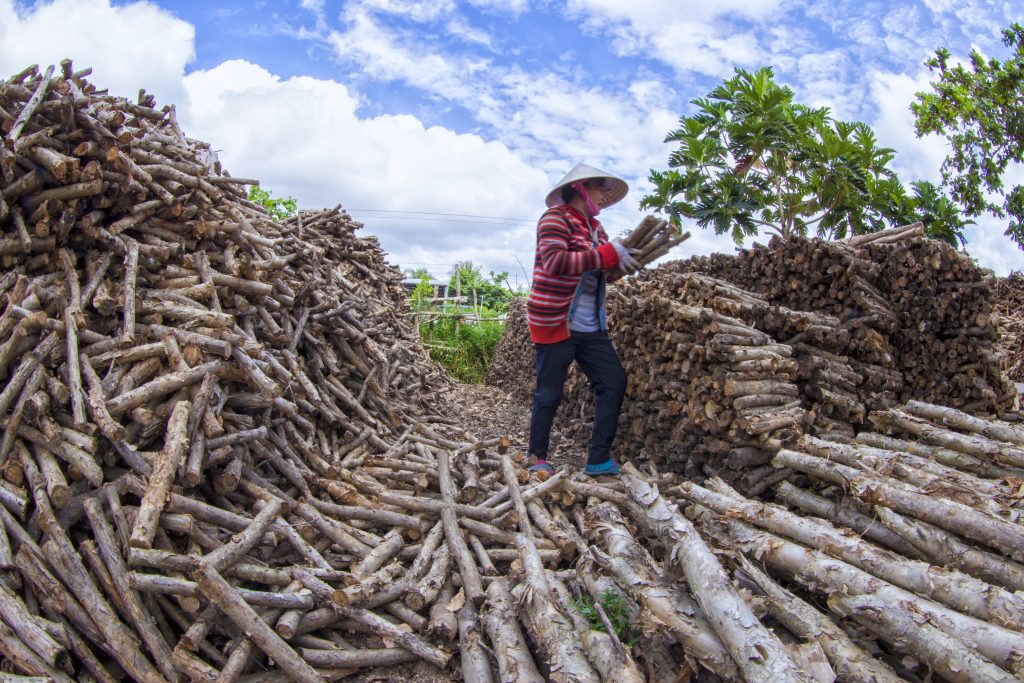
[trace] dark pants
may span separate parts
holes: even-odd
[[[529,452],[541,459],[547,459],[552,424],[563,395],[563,389],[571,363],[575,360],[580,366],[593,388],[595,397],[595,416],[587,464],[595,465],[608,462],[627,382],[626,374],[605,331],[588,333],[572,332],[569,339],[553,344],[535,344],[535,361],[536,387],[534,391],[530,429]]]

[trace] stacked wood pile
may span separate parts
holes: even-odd
[[[1000,411],[1012,406],[1013,386],[1000,374],[994,349],[990,279],[942,243],[923,239],[913,225],[841,243],[799,240],[756,249],[738,257],[701,257],[656,268],[613,287],[609,299],[610,335],[631,377],[616,447],[626,458],[654,458],[657,464],[695,476],[718,474],[733,482],[737,471],[752,467],[747,484],[755,493],[772,475],[768,454],[749,433],[730,427],[735,414],[772,413],[768,406],[790,405],[804,428],[819,436],[850,439],[865,426],[868,413],[889,408],[908,395],[946,396],[946,402],[975,411]],[[488,380],[525,400],[533,387],[532,352],[523,315],[512,312]],[[784,356],[719,367],[703,356],[714,333],[693,329],[692,307],[702,308],[726,326],[734,344],[737,333]],[[573,373],[556,429],[583,444],[592,414],[592,398],[583,376]],[[766,384],[748,384],[760,397],[720,396],[710,398],[702,391],[727,375],[737,381],[795,384],[777,393]],[[733,282],[763,283],[750,291]],[[937,383],[948,382],[948,397]],[[700,271],[721,272],[718,279]],[[920,391],[909,389],[908,382],[923,387]]]
[[[887,245],[867,246],[871,261],[882,264],[881,288],[900,321],[899,332],[891,335],[896,357],[895,368],[904,376],[905,388],[900,400],[940,401],[942,396],[955,396],[955,405],[971,412],[990,413],[1006,409],[1011,405],[1016,392],[1003,373],[996,347],[998,332],[993,315],[995,278],[993,272],[980,269],[969,257],[936,240],[920,239]]]
[[[963,681],[1013,681],[1021,678],[1020,648],[1024,637],[1024,584],[1021,467],[1024,462],[1024,431],[1013,425],[930,404],[915,402],[870,418],[884,432],[862,432],[855,443],[839,443],[805,435],[792,449],[779,450],[772,462],[797,474],[777,487],[774,504],[745,497],[717,478],[700,486],[689,481],[663,492],[666,498],[679,497],[700,533],[729,558],[735,581],[753,593],[755,603],[799,642],[819,644],[838,680],[919,680],[925,667],[924,680]]]
[[[726,280],[775,304],[798,310],[825,314],[837,317],[850,334],[847,354],[867,372],[865,387],[872,387],[861,400],[872,410],[910,399],[937,401],[951,400],[956,406],[977,412],[995,412],[1011,406],[1015,392],[1002,373],[994,346],[996,335],[992,314],[993,276],[944,243],[919,237],[919,231],[911,226],[836,242],[808,239],[773,240],[767,247],[756,246],[733,257],[719,254],[666,265],[678,272],[698,272]]]
[[[534,373],[533,369],[534,351],[526,320],[526,298],[518,297],[510,302],[506,323],[486,376],[486,383],[491,386],[499,386],[511,395],[515,401],[525,404],[530,402],[534,385]]]
[[[688,302],[704,302],[719,312],[735,316],[751,326],[790,347],[796,367],[796,379],[803,407],[813,413],[814,429],[817,433],[834,432],[852,437],[855,428],[864,422],[867,400],[875,404],[890,405],[891,391],[884,383],[877,391],[877,372],[873,376],[871,368],[849,357],[851,334],[835,317],[820,313],[799,311],[775,305],[724,281],[693,273],[678,274],[665,270],[652,272],[650,279],[669,296]]]
[[[996,283],[994,316],[997,321],[999,336],[998,348],[1002,356],[1003,369],[1011,381],[1024,382],[1024,274],[1012,271],[1008,277],[998,279]]]
[[[791,346],[778,343],[740,317],[748,311],[719,304],[714,289],[693,288],[684,296],[658,278],[624,280],[610,290],[608,304],[611,336],[629,378],[615,450],[630,458],[649,459],[662,468],[699,476],[718,470],[749,474],[745,487],[770,485],[773,472],[765,444],[791,440],[803,432],[812,419],[803,405],[796,381],[800,370]],[[533,352],[522,307],[511,310],[489,378],[521,399],[528,398],[533,387]],[[588,436],[593,413],[591,391],[583,374],[575,369],[570,374],[556,426],[561,435],[582,443]]]

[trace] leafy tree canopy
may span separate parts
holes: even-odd
[[[940,77],[931,84],[933,91],[917,93],[917,101],[910,106],[915,115],[917,135],[937,133],[946,137],[952,148],[942,167],[944,183],[950,187],[953,199],[961,205],[967,215],[977,216],[987,212],[1010,221],[1006,233],[1024,250],[1024,185],[1016,185],[1007,191],[1002,179],[1008,168],[1021,163],[1024,156],[1024,27],[1016,22],[1003,32],[1003,43],[1012,50],[1011,56],[1002,62],[995,58],[986,59],[975,50],[970,54],[969,64],[950,64],[950,51],[940,47],[926,65]]]
[[[475,289],[479,303],[493,310],[500,311],[506,311],[513,294],[507,285],[508,279],[508,272],[495,273],[491,271],[488,278],[484,276],[480,266],[476,266],[472,261],[464,261],[455,264],[449,283],[449,295],[454,295],[457,287],[461,287],[462,296],[472,297],[472,293]]]
[[[730,233],[737,244],[764,229],[786,237],[813,232],[824,238],[841,238],[927,218],[929,233],[955,243],[962,240],[964,223],[955,208],[927,183],[916,183],[910,195],[889,167],[895,151],[878,145],[874,132],[865,123],[834,120],[828,108],[813,108],[794,102],[794,91],[775,82],[772,68],[764,67],[753,72],[737,69],[734,77],[723,82],[703,98],[692,100],[698,113],[680,118],[679,128],[668,134],[665,141],[678,145],[669,158],[668,171],[651,170],[650,178],[656,189],[641,200],[641,207],[661,211],[677,224],[683,218],[694,219],[700,227],[712,227],[717,234]]]
[[[248,200],[265,207],[273,220],[280,222],[293,215],[297,212],[297,201],[293,198],[278,198],[272,197],[272,191],[265,190],[255,185],[249,187]]]

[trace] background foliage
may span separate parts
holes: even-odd
[[[1012,55],[1004,61],[984,57],[976,50],[971,53],[968,65],[951,63],[951,53],[945,48],[939,48],[926,65],[939,74],[938,80],[931,83],[932,91],[917,93],[917,101],[912,105],[918,136],[936,132],[945,137],[953,149],[942,164],[943,183],[950,188],[953,199],[963,207],[967,215],[978,216],[987,212],[1001,218],[1010,218],[1006,234],[1024,250],[1024,185],[1018,184],[1007,190],[1003,179],[1009,169],[1020,165],[1024,156],[1024,27],[1015,22],[1003,32],[1003,43],[1012,49]]]
[[[683,217],[695,220],[700,227],[712,227],[717,234],[730,233],[738,243],[764,229],[786,238],[812,232],[823,238],[841,238],[925,219],[929,234],[955,243],[963,241],[964,222],[955,206],[928,182],[917,182],[909,193],[890,166],[895,150],[879,146],[873,130],[864,123],[835,120],[827,107],[814,108],[795,102],[792,89],[776,83],[770,66],[750,72],[741,69],[705,96],[692,101],[698,113],[680,118],[679,128],[669,133],[665,141],[677,145],[669,158],[669,170],[651,170],[655,191],[641,199],[641,207],[659,211],[678,224]]]
[[[261,188],[255,185],[249,186],[248,199],[253,202],[262,206],[267,209],[273,219],[280,222],[293,215],[297,212],[297,204],[295,198],[278,198],[272,197],[272,192]]]

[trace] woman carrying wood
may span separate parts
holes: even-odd
[[[536,252],[531,291],[527,303],[527,319],[535,351],[536,387],[533,394],[529,451],[538,461],[530,470],[553,472],[547,460],[551,426],[562,398],[564,385],[571,362],[577,361],[593,388],[595,396],[595,419],[585,472],[589,475],[617,475],[620,469],[610,452],[626,386],[626,374],[606,333],[605,292],[606,283],[640,268],[633,251],[618,240],[609,241],[597,217],[601,210],[621,200],[629,190],[624,180],[580,162],[545,197],[548,208],[538,223]]]

